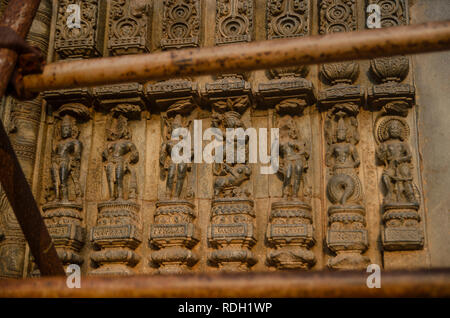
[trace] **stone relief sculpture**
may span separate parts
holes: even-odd
[[[58,14],[55,35],[55,49],[61,59],[73,58],[84,58],[97,56],[101,55],[103,48],[104,22],[104,14],[106,1],[88,0],[80,2],[80,28],[69,28],[67,21],[72,12],[71,10],[68,10],[68,5],[75,3],[70,0],[62,0],[58,2]]]
[[[130,0],[126,1],[122,0],[111,0],[110,5],[109,30],[108,47],[112,55],[134,54],[148,52],[150,51],[150,43],[151,23],[149,15],[150,2],[146,0]]]
[[[163,138],[160,149],[159,162],[161,170],[161,176],[165,183],[165,194],[156,204],[155,220],[150,229],[150,243],[153,248],[159,250],[151,254],[150,261],[157,268],[159,273],[181,273],[189,270],[198,260],[198,256],[191,250],[199,242],[198,231],[194,223],[196,217],[195,206],[192,201],[194,195],[192,189],[186,184],[188,177],[192,171],[192,164],[183,162],[177,163],[172,159],[172,149],[178,141],[172,139],[172,132],[178,128],[184,128],[189,130],[197,106],[193,103],[191,97],[179,100],[171,105],[163,116],[164,127]]]
[[[128,199],[136,199],[137,191],[137,185],[136,174],[134,166],[139,160],[139,153],[135,145],[131,140],[131,134],[128,125],[128,118],[119,113],[118,117],[108,122],[110,127],[106,127],[107,137],[107,143],[106,148],[102,154],[102,159],[105,165],[105,171],[107,180],[109,197],[110,200],[123,200],[127,196]],[[125,187],[124,182],[126,175],[130,176],[129,185]]]
[[[331,269],[359,269],[370,263],[395,257],[399,264],[412,264],[410,254],[422,261],[428,250],[418,251],[424,247],[424,207],[421,200],[421,178],[416,146],[415,95],[407,56],[371,59],[369,67],[359,74],[359,68],[367,66],[354,61],[321,65],[318,76],[314,70],[302,65],[274,69],[253,74],[220,74],[215,80],[182,78],[158,82],[130,83],[91,88],[50,91],[42,94],[48,106],[41,116],[42,97],[31,101],[6,103],[4,115],[13,145],[27,177],[39,197],[44,218],[64,264],[83,264],[82,271],[94,275],[146,272],[159,274],[192,272],[215,269],[227,271],[272,270],[308,270],[326,265]],[[81,1],[81,28],[69,29],[67,6],[77,1],[62,0],[57,2],[57,16],[50,20],[50,1],[44,1],[28,38],[45,52],[47,48],[50,22],[54,23],[53,55],[58,60],[150,52],[152,45],[164,51],[210,44],[223,45],[248,42],[257,38],[276,39],[309,36],[314,29],[321,34],[355,31],[362,24],[365,5],[380,4],[382,27],[408,24],[407,0],[270,0],[259,2],[251,0],[216,0],[214,33],[202,31],[202,13],[214,8],[199,0],[161,0],[153,14],[151,0]],[[194,119],[212,120],[213,128],[276,127],[280,129],[280,168],[277,174],[267,177],[268,186],[249,162],[216,164],[207,175],[205,166],[173,162],[171,152],[175,143],[170,137],[175,128],[192,129]],[[22,277],[32,265],[19,227],[4,195],[0,190],[0,277]],[[376,242],[376,233],[378,206],[382,217],[380,247]],[[159,29],[151,34],[151,15],[161,15]],[[142,244],[142,224],[148,227],[148,244]],[[368,74],[367,99],[359,78]],[[88,229],[93,249],[84,247]],[[147,137],[161,130],[161,140]],[[262,209],[258,199],[271,200]],[[314,86],[318,83],[321,87],[317,99]],[[92,181],[98,181],[100,187],[90,186]],[[204,205],[211,203],[211,211]]]
[[[332,204],[328,209],[328,221],[327,246],[337,255],[328,261],[328,266],[333,269],[347,269],[366,268],[370,261],[368,257],[361,255],[368,247],[368,240],[365,217],[365,209],[362,202],[363,196],[362,185],[358,175],[360,162],[357,146],[359,141],[358,120],[359,106],[354,103],[341,103],[336,105],[328,111],[325,126],[325,136],[328,146],[325,158],[325,164],[329,167],[330,176],[327,186],[327,197]]]
[[[90,114],[88,108],[80,103],[69,103],[60,107],[55,114],[58,119],[55,129],[55,135],[52,147],[49,171],[50,177],[50,181],[46,188],[46,202],[42,207],[44,214],[44,219],[55,244],[58,254],[64,265],[74,264],[82,264],[84,260],[79,254],[85,240],[85,228],[82,223],[83,217],[83,207],[82,200],[83,194],[80,177],[81,157],[83,149],[83,145],[79,138],[80,130],[77,124],[90,119]]]
[[[251,193],[248,187],[248,183],[252,172],[248,162],[248,154],[243,163],[237,162],[236,152],[234,162],[213,163],[214,184],[214,198],[212,202],[211,223],[208,229],[208,244],[215,249],[208,257],[209,264],[217,267],[223,271],[246,271],[258,261],[250,250],[257,243],[254,234],[254,220],[253,201],[250,197]],[[212,127],[220,129],[225,137],[227,128],[241,128],[245,130],[245,125],[243,116],[250,106],[250,99],[246,95],[234,98],[224,98],[213,102],[213,112]],[[238,142],[234,139],[230,141],[235,150]],[[223,140],[223,149],[226,149],[226,140]],[[247,154],[247,142],[245,141],[245,150]],[[223,157],[226,158],[226,150]]]
[[[266,235],[269,246],[274,248],[267,253],[267,261],[269,265],[274,266],[278,269],[307,269],[313,266],[316,261],[314,253],[309,250],[315,243],[313,234],[311,206],[309,202],[311,195],[311,189],[307,177],[310,155],[310,147],[305,137],[301,134],[296,122],[297,115],[302,115],[306,102],[301,99],[286,99],[275,106],[276,111],[274,126],[279,128],[279,148],[280,164],[278,174],[282,182],[282,199],[272,203]]]
[[[226,44],[240,42],[249,42],[254,38],[253,33],[253,19],[254,9],[253,0],[216,0],[216,45]]]
[[[379,164],[383,166],[383,172],[381,178],[384,191],[383,214],[384,231],[382,236],[384,249],[392,250],[422,249],[424,242],[423,230],[420,224],[421,219],[419,214],[420,200],[420,191],[414,182],[413,161],[411,149],[407,141],[410,134],[410,129],[406,120],[409,106],[407,102],[392,102],[385,105],[376,123],[376,139],[379,144],[376,155]]]
[[[199,0],[164,0],[164,13],[162,29],[161,47],[164,49],[191,47],[195,47],[199,45],[200,35],[201,2],[200,0]]]
[[[107,187],[107,200],[98,204],[98,210],[97,225],[91,230],[91,240],[97,251],[91,254],[91,259],[96,268],[90,272],[90,275],[130,275],[134,272],[130,269],[139,262],[140,256],[133,251],[138,247],[142,240],[139,211],[141,206],[136,203],[138,192],[138,184],[135,167],[139,160],[139,153],[136,146],[132,140],[132,134],[128,123],[130,119],[139,118],[141,109],[138,105],[130,104],[119,104],[111,109],[106,123],[106,146],[101,155],[104,163],[105,176]]]

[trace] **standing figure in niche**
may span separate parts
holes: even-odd
[[[405,141],[404,125],[406,124],[397,119],[393,119],[387,122],[383,135],[383,142],[377,150],[377,158],[386,165],[382,177],[382,181],[387,191],[385,199],[385,203],[396,203],[407,202],[417,204],[416,193],[413,182],[413,178],[411,166],[412,155],[409,146]]]
[[[304,181],[304,175],[308,168],[307,162],[309,158],[309,153],[306,149],[306,144],[299,139],[297,129],[292,118],[285,120],[280,127],[280,143],[279,154],[281,159],[279,173],[282,177],[283,181],[282,190],[282,194],[283,198],[293,197],[298,199],[301,182]]]
[[[102,155],[103,163],[104,161],[110,199],[119,199],[121,200],[125,198],[125,193],[128,193],[128,199],[135,199],[137,194],[137,183],[135,170],[132,165],[136,164],[139,159],[139,153],[135,145],[131,140],[131,134],[128,125],[127,118],[121,114],[118,117],[109,122],[110,127],[107,128],[107,146]],[[126,174],[130,174],[130,181],[127,189],[124,189],[124,178]]]
[[[173,140],[171,137],[174,130],[178,128],[184,128],[189,127],[189,123],[184,126],[181,114],[176,114],[174,118],[170,121],[166,118],[164,119],[168,130],[165,135],[165,139],[162,144],[159,157],[160,165],[163,169],[163,176],[166,177],[166,194],[169,198],[171,197],[180,198],[183,187],[189,168],[189,164],[184,162],[176,163],[172,160],[171,155],[173,147],[180,142],[177,140]],[[165,176],[165,171],[167,171],[167,176]],[[180,136],[178,137],[181,139],[184,137]],[[180,155],[184,155],[181,152]],[[175,192],[174,189],[174,184],[175,186]]]
[[[81,188],[79,182],[79,173],[82,147],[82,143],[78,139],[79,131],[75,123],[75,119],[66,114],[61,121],[60,130],[60,138],[54,145],[52,155],[51,175],[53,186],[55,190],[55,201],[69,202],[69,176],[72,179],[76,196],[81,197]]]

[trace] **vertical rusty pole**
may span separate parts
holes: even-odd
[[[0,119],[0,181],[23,232],[35,261],[39,268],[42,275],[65,275],[63,267],[33,196],[31,189],[26,179],[3,125]],[[35,15],[39,6],[40,0],[11,0],[5,10],[0,23],[1,26],[9,27],[17,33],[21,38],[25,38],[30,28]],[[0,99],[4,94],[17,60],[17,53],[8,49],[0,49]]]

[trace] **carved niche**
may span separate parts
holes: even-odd
[[[79,1],[75,0],[60,0],[58,3],[58,9],[55,36],[55,50],[61,59],[74,58],[85,58],[94,57],[102,55],[103,48],[104,28],[105,20],[104,18],[106,1],[92,0]],[[80,28],[76,27],[69,27],[67,22],[72,14],[75,14],[74,9],[68,7],[74,4],[79,5],[80,11]]]
[[[198,47],[200,38],[201,5],[201,0],[163,0],[164,8],[162,30],[161,47],[164,49],[177,49],[189,47]]]
[[[229,140],[222,139],[225,159],[223,163],[213,163],[214,186],[214,193],[211,212],[210,224],[208,228],[208,244],[215,249],[208,257],[209,264],[215,266],[224,271],[246,271],[258,261],[250,249],[256,244],[255,231],[255,214],[253,209],[254,203],[250,197],[249,182],[252,171],[248,161],[248,154],[243,162],[239,162],[237,155],[237,139]],[[249,111],[250,101],[249,96],[245,95],[238,97],[230,97],[213,101],[212,127],[218,129],[222,132],[222,136],[226,136],[226,128],[238,128],[247,129],[243,118],[244,112]],[[228,141],[234,149],[233,162],[227,158],[226,147]],[[245,139],[245,152],[248,153],[248,143]]]
[[[410,128],[406,120],[409,106],[407,102],[391,102],[385,105],[375,124],[376,139],[378,146],[376,153],[378,164],[383,166],[381,181],[384,192],[384,199],[382,207],[384,229],[382,233],[382,242],[384,250],[406,250],[423,249],[424,237],[419,211],[420,205],[420,191],[414,180],[414,166],[411,148],[408,142]]]
[[[161,177],[165,182],[165,190],[164,197],[156,202],[156,210],[153,223],[150,227],[150,245],[158,251],[152,253],[150,260],[159,269],[159,273],[181,273],[188,270],[198,261],[198,256],[191,250],[199,241],[198,230],[194,223],[196,217],[195,206],[192,201],[194,194],[188,182],[192,171],[192,163],[178,162],[172,158],[172,151],[179,141],[172,139],[172,133],[177,129],[185,129],[190,132],[192,119],[196,117],[195,111],[196,107],[191,98],[184,98],[172,104],[163,116],[164,127],[162,135],[163,139],[160,150],[159,161],[161,172]]]
[[[310,145],[300,133],[296,121],[298,115],[302,115],[306,104],[304,100],[298,99],[285,99],[275,106],[276,112],[274,116],[274,127],[279,127],[279,154],[280,158],[278,176],[282,182],[282,199],[272,203],[266,235],[269,246],[273,248],[267,255],[267,261],[269,265],[274,266],[278,269],[308,269],[316,263],[316,257],[310,249],[315,243],[313,235],[313,222],[312,209],[310,204],[311,188],[307,178],[308,164],[310,157]]]
[[[59,256],[64,265],[75,264],[83,264],[83,259],[79,253],[85,241],[86,230],[83,224],[83,205],[82,201],[83,193],[80,179],[81,157],[83,149],[83,145],[79,138],[80,130],[77,123],[89,120],[90,114],[87,107],[79,103],[69,103],[62,106],[56,111],[55,115],[57,122],[55,126],[49,172],[49,182],[44,187],[46,191],[45,200],[47,201],[42,207],[44,219]]]
[[[151,33],[151,20],[149,16],[150,4],[148,0],[110,0],[110,9],[108,22],[109,26],[108,39],[108,49],[112,55],[132,54],[149,52],[151,45],[150,39]]]
[[[107,186],[107,200],[98,204],[97,225],[91,229],[91,240],[97,250],[91,254],[91,259],[98,268],[91,270],[90,275],[129,275],[133,273],[130,267],[136,266],[141,257],[134,251],[142,241],[142,233],[139,210],[141,206],[137,203],[138,187],[138,177],[136,171],[136,165],[139,160],[139,152],[132,140],[132,133],[128,121],[140,117],[141,108],[137,105],[131,104],[119,104],[110,110],[108,117],[106,129],[106,146],[102,153],[102,160],[104,164],[105,179]]]
[[[325,163],[329,170],[330,176],[327,183],[327,197],[332,204],[328,209],[328,222],[327,247],[337,255],[328,261],[328,266],[333,269],[365,269],[370,262],[368,257],[361,255],[368,247],[368,236],[366,228],[365,211],[363,204],[363,188],[358,175],[360,162],[357,146],[359,141],[358,122],[357,116],[359,112],[359,106],[353,103],[341,103],[336,105],[328,111],[325,123],[325,138],[327,142],[327,149],[325,159]]]

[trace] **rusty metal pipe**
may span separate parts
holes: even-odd
[[[450,49],[450,21],[405,26],[334,34],[290,39],[283,39],[213,47],[146,54],[142,54],[54,63],[46,66],[42,74],[25,76],[23,82],[24,90],[32,92],[138,81],[159,80],[175,77],[237,72],[305,64],[336,62],[346,60],[365,59],[403,54],[413,54]]]
[[[81,289],[68,289],[65,278],[47,278],[18,280],[6,280],[0,281],[0,297],[138,297],[188,297],[199,298],[208,297],[212,298],[225,297],[363,297],[450,297],[450,269],[445,269],[381,272],[381,288],[368,288],[366,282],[369,273],[356,271],[348,272],[333,272],[327,271],[297,272],[247,273],[223,274],[211,273],[176,275],[143,275],[127,277],[81,277]]]
[[[41,275],[65,275],[63,267],[33,196],[31,189],[27,181],[3,125],[0,119],[0,182],[19,223],[26,239],[30,247],[31,252],[37,265],[40,270]],[[21,38],[25,38],[31,26],[34,17],[39,6],[40,0],[11,0],[6,8],[2,17],[0,25],[10,28],[18,34]],[[17,59],[17,53],[8,49],[0,49],[0,98],[3,96],[15,66]]]

